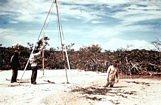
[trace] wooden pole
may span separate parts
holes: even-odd
[[[63,30],[62,30],[62,24],[61,24],[60,16],[59,16],[58,4],[57,4],[57,0],[55,0],[55,3],[56,3],[56,11],[57,11],[58,26],[59,26],[59,35],[60,35],[61,45],[62,46],[62,50],[63,52],[62,53],[63,53],[63,58],[65,60],[65,58],[64,55],[66,56],[67,64],[68,65],[68,68],[70,70],[69,59],[68,58],[66,47],[65,43],[63,43]],[[66,78],[67,79],[67,83],[70,83],[68,82],[68,74],[67,74],[67,70],[65,66]],[[63,46],[64,46],[65,52],[63,51]],[[65,53],[65,54],[64,54]]]
[[[42,52],[42,58],[43,56],[42,61],[43,74],[44,76],[44,48]],[[43,34],[43,47],[44,45],[44,32]]]
[[[29,63],[29,59],[30,59],[31,55],[33,52],[36,46],[37,42],[36,42],[32,51],[30,54],[30,56],[28,60],[25,67],[21,78],[19,82],[19,86],[21,82],[25,72]],[[37,41],[38,41],[40,37],[45,25],[50,12],[52,7],[54,3],[54,0],[53,1],[53,2],[51,6],[47,16],[45,20],[39,35]]]

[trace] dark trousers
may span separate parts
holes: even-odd
[[[11,83],[16,82],[17,82],[18,69],[17,68],[13,68],[12,71]]]
[[[37,74],[37,66],[33,67],[31,67],[32,71],[31,79],[31,83],[32,83],[36,82]]]

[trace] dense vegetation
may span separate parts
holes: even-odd
[[[161,72],[161,52],[155,51],[141,50],[135,49],[137,50],[132,50],[130,51],[121,49],[113,52],[108,50],[107,50],[103,52],[101,50],[103,49],[98,45],[94,45],[80,48],[77,52],[73,49],[71,49],[74,44],[72,44],[67,47],[69,60],[71,68],[71,69],[75,69],[95,71],[105,72],[113,59],[116,59],[120,70],[120,73],[127,74],[145,74],[151,72]],[[48,49],[50,50],[45,50],[45,56],[44,54],[45,60],[45,68],[48,69],[63,69],[67,67],[67,63],[65,57],[65,55],[61,50],[53,48]],[[8,48],[0,46],[0,70],[9,70],[10,68],[10,59],[13,53],[13,48],[9,47]],[[19,68],[23,70],[27,62],[31,52],[32,47],[31,46],[27,47],[24,47],[20,45],[19,48],[20,53],[19,58],[21,67]],[[43,68],[42,67],[42,62],[40,59],[39,64],[39,69]],[[29,67],[26,69],[30,69]]]

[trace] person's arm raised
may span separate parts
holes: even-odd
[[[42,52],[44,48],[44,46],[42,46],[40,50],[40,52]]]

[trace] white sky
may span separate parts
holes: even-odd
[[[105,50],[116,50],[122,48],[127,48],[127,45],[133,45],[128,49],[155,49],[151,42],[156,40],[156,38],[161,39],[161,1],[159,0],[97,0],[58,0],[58,5],[64,33],[65,43],[67,44],[74,43],[76,44],[72,47],[76,50],[84,46],[90,46],[93,44],[98,44]],[[27,42],[34,43],[37,39],[52,2],[52,0],[0,0],[0,43],[7,47],[12,45],[16,43],[21,43],[23,46],[27,46]],[[50,44],[49,48],[52,47],[56,48],[56,47],[60,46],[59,43],[57,21],[56,13],[55,4],[53,5],[52,12],[49,17],[45,26],[45,36],[48,36],[50,39],[49,44]]]

